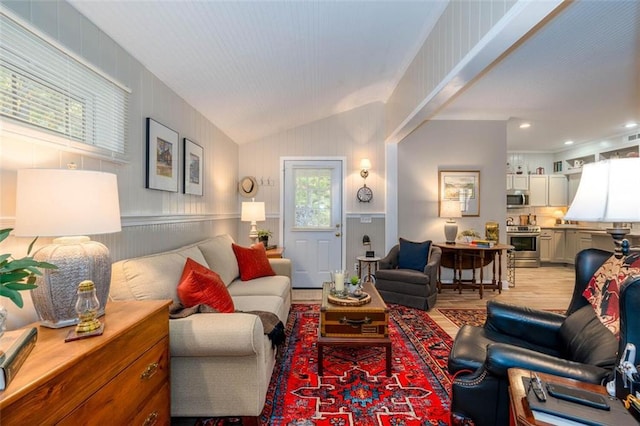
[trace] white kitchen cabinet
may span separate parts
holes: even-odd
[[[579,237],[580,231],[576,230],[565,230],[565,262],[572,265],[575,263],[575,257],[578,251],[578,247]]]
[[[533,207],[540,206],[546,206],[548,199],[548,175],[529,175],[529,205]]]
[[[555,254],[553,243],[553,231],[548,229],[542,229],[539,241],[540,247],[540,262],[552,262],[554,258]]]
[[[579,234],[578,247],[578,252],[588,248],[591,248],[593,244],[592,239],[592,233],[590,232],[580,232]]]
[[[566,254],[565,241],[565,230],[553,230],[553,254],[552,261],[558,263],[564,263],[566,260],[565,252]]]
[[[548,206],[567,206],[568,188],[568,181],[566,175],[548,175]]]
[[[506,184],[507,190],[529,190],[529,179],[527,175],[509,174],[506,177]]]

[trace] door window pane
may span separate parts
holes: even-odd
[[[331,170],[318,168],[316,169],[294,169],[295,197],[294,215],[296,228],[331,228]]]

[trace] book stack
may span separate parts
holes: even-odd
[[[478,240],[472,240],[469,244],[474,246],[481,247],[490,248],[494,246],[495,244],[495,242],[490,240],[482,240],[476,239]]]
[[[35,345],[37,338],[37,328],[33,327],[29,328],[5,332],[0,339],[0,390],[4,390],[13,379],[20,368]]]

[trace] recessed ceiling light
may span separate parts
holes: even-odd
[[[639,125],[637,124],[639,123],[634,122],[630,122],[626,124],[625,123],[625,128],[633,128]]]
[[[568,140],[563,143],[566,145],[572,145],[574,142],[575,141],[569,140]]]
[[[525,122],[520,124],[519,128],[523,129],[530,128],[531,126],[531,124],[527,122]]]

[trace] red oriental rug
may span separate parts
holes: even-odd
[[[447,359],[453,341],[425,312],[397,305],[390,305],[390,337],[392,341],[392,377],[386,377],[384,347],[346,348],[337,347],[325,348],[323,377],[317,376],[317,337],[320,305],[314,304],[293,304],[287,325],[287,340],[276,365],[268,391],[266,404],[260,419],[262,425],[310,426],[315,425],[348,426],[388,425],[392,426],[449,425],[450,400],[449,395],[451,379],[447,371]],[[221,424],[218,420],[208,419],[198,423],[207,426]]]

